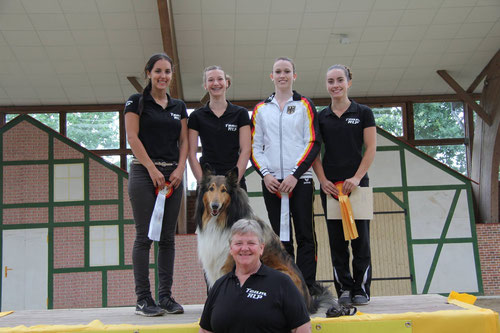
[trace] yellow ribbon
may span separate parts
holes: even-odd
[[[338,199],[339,201],[341,212],[343,229],[344,231],[344,237],[346,241],[358,238],[358,234],[357,230],[353,216],[352,209],[348,196],[342,193],[343,182],[339,182],[335,184],[339,191]]]

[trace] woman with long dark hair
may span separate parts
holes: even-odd
[[[319,156],[312,165],[321,185],[321,197],[324,211],[326,217],[326,195],[338,196],[339,191],[334,183],[342,182],[342,194],[350,194],[357,186],[366,187],[370,184],[367,172],[374,159],[376,148],[376,130],[374,116],[372,110],[365,105],[359,104],[348,98],[348,91],[352,84],[352,75],[350,69],[343,65],[333,65],[328,69],[326,77],[326,88],[331,97],[331,104],[318,113],[319,126],[325,148],[322,163]],[[332,219],[327,221],[335,287],[339,298],[339,303],[345,305],[353,304],[360,305],[369,303],[370,297],[370,287],[372,274],[369,229],[369,220],[355,220],[359,237],[350,241],[350,245],[353,253],[352,266],[353,273],[350,272],[350,265],[349,242],[344,239],[342,221]]]
[[[134,155],[130,169],[128,188],[136,229],[136,235],[132,254],[135,285],[135,290],[137,297],[136,314],[147,316],[157,316],[166,313],[183,313],[183,307],[172,298],[171,290],[173,279],[175,248],[175,233],[183,190],[182,182],[188,148],[187,135],[187,116],[186,107],[183,101],[171,98],[167,92],[173,73],[173,61],[168,55],[160,53],[152,55],[147,63],[144,70],[148,83],[142,94],[133,94],[127,101],[124,109],[127,138]],[[157,261],[158,265],[159,303],[155,302],[151,293],[149,275],[149,260],[152,241],[148,236],[149,225],[157,197],[157,193],[167,187]]]

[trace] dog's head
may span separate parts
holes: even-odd
[[[205,223],[207,223],[210,217],[216,217],[219,224],[227,224],[227,214],[235,193],[239,191],[238,174],[238,169],[236,168],[232,169],[224,176],[214,174],[214,172],[208,164],[203,167],[203,177],[201,182],[197,206],[197,218],[201,218],[197,222],[199,226],[203,228]]]

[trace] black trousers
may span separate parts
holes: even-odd
[[[291,218],[295,232],[295,237],[297,244],[297,255],[296,262],[303,275],[305,281],[308,286],[312,286],[316,279],[317,257],[317,245],[313,214],[314,185],[312,179],[299,179],[289,199],[290,211]],[[263,194],[269,220],[275,233],[280,235],[281,199],[275,194],[269,192],[262,181]],[[294,248],[293,241],[281,242],[289,254],[294,258]],[[290,235],[292,235],[292,226],[290,222]]]
[[[369,225],[370,220],[355,220],[356,225],[359,237],[350,241],[353,256],[352,261],[352,265],[353,271],[351,276],[350,267],[349,241],[345,241],[342,220],[326,220],[329,239],[333,270],[334,284],[339,297],[343,291],[349,290],[352,295],[362,295],[370,297],[370,288],[372,276]],[[326,218],[326,195],[322,190],[320,194]],[[364,187],[368,186],[368,180],[362,180],[360,186]]]
[[[130,168],[128,187],[129,196],[132,208],[135,223],[136,233],[132,255],[135,284],[135,290],[138,301],[151,295],[149,276],[149,267],[150,249],[153,241],[148,238],[149,225],[156,200],[155,188],[146,168],[139,164],[132,164]],[[183,190],[182,183],[165,202],[163,221],[157,257],[158,275],[159,286],[158,290],[160,298],[171,296],[171,289],[173,281],[173,276],[175,252],[175,235],[178,217]],[[167,181],[174,167],[161,167],[157,166],[158,170],[163,173]]]

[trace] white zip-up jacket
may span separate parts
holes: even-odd
[[[281,180],[292,174],[296,179],[312,177],[311,165],[320,150],[321,140],[315,106],[311,101],[294,91],[292,96],[281,111],[273,93],[267,100],[256,105],[252,117],[252,154],[251,161],[258,173],[263,177],[268,173]]]

